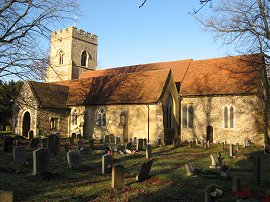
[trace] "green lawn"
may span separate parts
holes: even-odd
[[[209,155],[212,153],[221,152],[224,162],[230,166],[230,172],[232,176],[236,175],[241,177],[242,187],[248,188],[252,194],[249,201],[261,201],[262,194],[266,194],[270,195],[270,158],[263,155],[259,148],[241,148],[237,158],[229,158],[229,151],[221,151],[221,145],[211,145],[210,149],[206,150],[200,147],[194,148],[190,148],[187,146],[182,146],[176,149],[170,146],[157,147],[153,148],[153,154],[154,162],[151,171],[151,178],[142,183],[136,182],[135,178],[141,164],[145,161],[145,152],[141,152],[137,155],[115,155],[115,164],[122,164],[125,168],[125,188],[121,190],[113,190],[111,187],[111,175],[101,175],[101,157],[103,152],[98,145],[92,153],[86,148],[82,155],[84,165],[80,171],[74,171],[69,169],[63,147],[60,148],[60,153],[50,159],[51,171],[57,173],[52,178],[46,179],[42,177],[34,177],[31,175],[32,169],[32,160],[30,159],[28,164],[24,165],[18,165],[12,162],[12,154],[0,152],[0,190],[13,190],[15,201],[104,201],[193,201],[204,201],[204,189],[206,185],[217,184],[224,192],[224,196],[221,201],[235,201],[236,199],[231,190],[232,186],[232,181],[219,177],[212,179],[204,175],[196,177],[187,177],[184,165],[189,161],[193,161],[197,167],[207,169],[211,163]],[[261,176],[262,181],[260,186],[254,186],[253,179],[253,156],[261,156],[262,170]],[[20,174],[6,168],[23,170],[25,173]],[[32,158],[32,152],[28,151],[29,158]]]

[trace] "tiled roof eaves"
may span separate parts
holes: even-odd
[[[191,95],[180,95],[181,98],[185,98],[198,97],[215,97],[230,96],[244,96],[259,95],[255,92],[251,93],[252,92],[249,92],[245,93],[241,93],[225,94],[210,94],[196,95],[197,94]]]

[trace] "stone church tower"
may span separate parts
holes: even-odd
[[[51,37],[50,52],[50,63],[46,70],[46,82],[64,81],[65,80],[78,79],[82,73],[88,71],[95,70],[97,65],[97,54],[98,38],[96,35],[88,33],[84,31],[72,26],[72,27],[67,28],[53,32]]]

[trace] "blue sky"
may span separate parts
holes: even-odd
[[[201,26],[189,12],[196,8],[200,8],[199,0],[148,0],[144,7],[140,8],[138,7],[144,0],[79,0],[81,15],[77,17],[76,27],[98,35],[99,39],[98,56],[98,67],[105,68],[137,64],[184,59],[190,58],[197,59],[202,59],[218,57],[222,57],[232,53],[229,49],[213,42],[213,34],[203,30]],[[208,5],[200,11],[199,15],[207,15],[212,12]]]

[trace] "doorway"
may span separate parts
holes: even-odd
[[[213,143],[213,127],[212,126],[208,126],[207,129],[207,141],[209,141],[209,143]]]
[[[175,136],[174,119],[175,119],[174,114],[173,99],[171,95],[171,94],[167,97],[166,101],[166,105],[164,107],[164,140],[165,144],[172,144]]]
[[[30,114],[28,111],[24,113],[23,117],[23,121],[22,132],[24,137],[28,137],[28,133],[30,129],[30,125],[31,117],[30,119]]]

